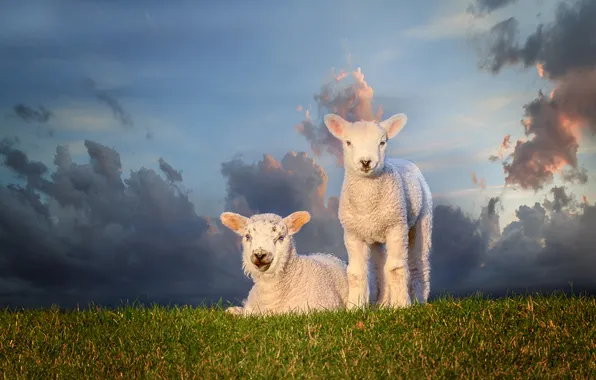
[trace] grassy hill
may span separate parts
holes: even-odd
[[[195,308],[129,307],[113,310],[96,308],[67,312],[52,309],[18,312],[5,310],[0,312],[0,373],[9,379],[94,378],[294,378],[472,378],[596,378],[596,298],[553,295],[486,300],[478,296],[461,300],[445,299],[403,310],[374,310],[260,318],[239,318],[225,314],[221,308]]]

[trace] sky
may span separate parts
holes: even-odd
[[[501,293],[505,286],[559,288],[573,278],[587,289],[596,288],[587,271],[596,269],[596,258],[579,245],[577,236],[594,221],[596,133],[595,80],[594,27],[589,21],[596,7],[586,0],[457,0],[408,2],[364,1],[297,2],[183,1],[33,1],[0,4],[0,115],[0,159],[5,159],[0,171],[1,241],[0,304],[19,306],[96,302],[112,304],[124,297],[138,297],[149,302],[197,302],[201,298],[240,297],[250,282],[242,277],[237,246],[217,220],[223,210],[291,213],[301,206],[316,215],[297,241],[299,250],[326,250],[345,256],[333,201],[340,193],[344,170],[320,121],[332,104],[351,115],[350,95],[363,104],[355,89],[373,89],[372,107],[382,106],[384,119],[399,112],[408,114],[408,126],[389,144],[389,156],[413,160],[428,179],[437,209],[435,225],[437,289],[465,293],[481,288]],[[539,261],[561,275],[549,283],[547,269],[536,270]],[[553,241],[547,239],[551,229],[570,231]],[[520,268],[510,269],[508,255],[513,255]],[[316,95],[332,94],[329,104]],[[527,278],[518,284],[510,278],[515,275]],[[560,244],[575,244],[563,252]],[[576,258],[562,268],[567,256]]]

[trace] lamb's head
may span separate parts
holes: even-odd
[[[274,276],[282,271],[291,256],[295,254],[294,241],[292,236],[300,230],[302,226],[310,220],[310,214],[306,211],[298,211],[284,218],[278,215],[269,213],[253,215],[249,218],[230,212],[222,213],[220,219],[224,225],[242,237],[243,257],[243,267],[246,274],[254,278],[261,276]]]
[[[331,134],[343,142],[344,162],[345,168],[359,175],[366,176],[373,176],[379,173],[384,167],[386,149],[388,140],[396,136],[407,122],[407,116],[401,113],[392,116],[385,120],[380,122],[370,121],[360,121],[352,123],[335,114],[328,114],[324,117],[324,121]]]

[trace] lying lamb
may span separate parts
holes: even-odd
[[[323,120],[331,134],[343,142],[345,173],[339,205],[339,218],[344,229],[344,241],[349,257],[347,272],[349,285],[348,308],[359,307],[369,302],[368,259],[371,254],[374,274],[377,279],[379,294],[379,303],[399,307],[409,306],[414,299],[423,304],[428,300],[430,288],[430,258],[433,209],[431,191],[418,167],[407,160],[389,160],[385,158],[388,140],[397,135],[407,122],[406,114],[397,114],[382,122],[362,121],[351,123],[334,114],[327,114]]]
[[[306,312],[310,310],[333,309],[345,308],[348,292],[346,264],[332,255],[324,254],[297,255],[293,237],[310,219],[310,214],[304,210],[294,213],[283,219],[277,214],[260,214],[247,218],[235,213],[227,212],[221,213],[221,220],[224,225],[242,237],[243,255],[243,268],[246,275],[252,278],[255,283],[242,307],[230,307],[226,311],[235,314],[273,314],[289,312]]]

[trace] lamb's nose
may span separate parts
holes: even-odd
[[[253,255],[259,260],[261,260],[264,256],[265,258],[266,252],[263,250],[255,250],[257,251],[253,251]]]
[[[362,165],[364,169],[365,167],[365,169],[370,167],[371,161],[372,160],[360,160],[361,165]]]

